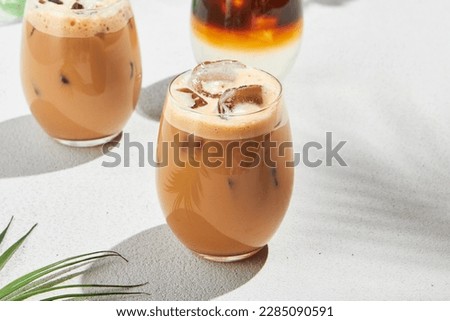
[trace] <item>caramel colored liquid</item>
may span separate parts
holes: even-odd
[[[303,26],[301,0],[212,0],[208,1],[194,0],[191,23],[193,31],[196,36],[209,43],[219,47],[242,50],[247,49],[257,50],[284,45],[298,39],[301,35]]]
[[[141,85],[141,62],[138,41],[133,17],[126,26],[115,32],[98,34],[91,37],[77,38],[56,36],[42,32],[25,20],[22,50],[22,81],[25,95],[34,116],[46,132],[53,137],[66,140],[87,140],[96,139],[119,133],[132,113],[139,97]]]
[[[200,143],[201,147],[195,149],[195,153],[189,155],[187,149],[181,149],[179,159],[187,163],[185,168],[177,167],[173,148],[168,148],[167,154],[162,147],[163,142],[173,142],[175,135],[180,135],[180,141],[187,141],[187,133],[175,128],[163,118],[160,129],[158,147],[158,157],[161,162],[167,157],[167,166],[160,166],[157,171],[157,185],[160,201],[169,226],[186,247],[198,253],[222,257],[246,254],[264,246],[275,232],[284,216],[290,200],[293,183],[293,168],[285,165],[292,160],[292,151],[287,149],[284,156],[272,149],[270,157],[277,165],[273,167],[261,162],[256,167],[242,167],[239,162],[250,160],[237,149],[233,151],[227,150],[228,145],[250,141],[259,142],[263,141],[263,136],[242,140],[232,140],[215,141],[224,151],[223,164],[215,168],[207,165],[204,155],[206,146],[212,141],[196,136],[195,141]],[[279,146],[283,142],[291,140],[289,124],[287,124],[270,132],[271,139]],[[262,159],[267,149],[254,149]],[[199,162],[199,166],[188,162],[190,157]],[[232,159],[231,166],[227,166],[225,159]]]

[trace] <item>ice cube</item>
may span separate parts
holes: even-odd
[[[191,76],[191,85],[194,90],[208,97],[215,98],[219,98],[225,90],[236,86],[236,82],[239,72],[247,68],[246,65],[234,60],[221,60],[212,62],[207,61],[200,64],[193,69]]]
[[[262,86],[258,85],[247,85],[245,86],[241,86],[237,88],[231,88],[226,90],[222,95],[219,100],[218,105],[218,110],[222,118],[227,118],[227,115],[231,113],[236,114],[244,114],[254,112],[260,110],[263,103],[263,90]]]
[[[192,101],[193,105],[190,106],[190,108],[195,109],[199,107],[203,107],[203,106],[207,105],[207,102],[200,96],[189,88],[179,88],[178,91],[184,93],[189,94]]]

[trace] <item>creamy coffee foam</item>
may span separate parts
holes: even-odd
[[[173,81],[169,89],[169,94],[166,100],[164,112],[165,119],[175,127],[183,131],[208,139],[223,140],[246,139],[269,133],[284,122],[282,101],[279,97],[281,93],[281,85],[274,77],[260,70],[244,66],[244,68],[232,71],[234,74],[227,79],[226,74],[220,74],[217,80],[212,74],[201,88],[206,88],[210,91],[219,91],[223,98],[207,95],[199,91],[193,78],[193,72],[189,71],[182,74]],[[235,95],[233,88],[252,88],[261,87],[258,95],[249,102],[239,102],[230,110],[223,114],[219,112],[218,104],[231,96]]]
[[[25,18],[31,24],[38,30],[45,33],[60,37],[91,37],[103,33],[108,33],[118,31],[124,27],[133,15],[128,1],[124,0],[28,0],[27,5],[27,12]]]

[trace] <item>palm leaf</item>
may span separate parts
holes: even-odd
[[[66,268],[60,271],[55,272],[47,276],[42,277],[34,281],[33,281],[17,290],[7,295],[3,298],[0,301],[3,300],[8,301],[19,295],[21,295],[29,291],[36,290],[40,288],[45,288],[55,286],[62,283],[72,279],[83,274],[85,271],[80,271],[73,273],[67,274],[72,271],[80,268],[85,265],[89,264],[89,262],[75,266]]]
[[[138,287],[145,284],[127,285],[82,284],[62,285],[61,284],[78,276],[84,273],[84,271],[69,273],[72,271],[78,269],[94,260],[110,257],[118,257],[128,262],[123,256],[116,252],[112,251],[98,251],[67,258],[45,266],[16,279],[0,289],[0,300],[22,301],[35,296],[47,293],[51,293],[73,288],[114,289],[128,289]],[[142,292],[115,291],[110,292],[76,293],[62,294],[46,298],[45,300],[50,301],[65,299],[85,298],[101,296],[122,295],[132,295],[146,294]],[[1,270],[38,224],[35,224],[26,234],[6,250],[0,257],[0,270]],[[7,226],[0,234],[0,244],[1,244],[11,224],[13,216]]]
[[[99,259],[109,257],[119,257],[127,261],[123,256],[116,252],[110,251],[97,251],[99,252],[94,252],[77,256],[71,257],[67,259],[59,261],[36,270],[25,275],[13,281],[4,287],[0,289],[0,300],[20,289],[28,285],[32,282],[55,271],[59,271],[65,268],[70,267],[81,264],[87,262]]]
[[[37,225],[36,223],[26,234],[15,243],[6,250],[0,257],[0,272],[2,269],[9,260],[33,230]],[[8,225],[7,230],[9,226],[10,225]],[[6,230],[5,233],[6,235]]]
[[[46,293],[63,290],[73,288],[100,288],[105,289],[109,288],[118,289],[127,289],[139,287],[145,285],[146,283],[142,284],[130,285],[114,285],[92,284],[80,284],[60,286],[53,286],[40,288],[31,290],[20,295],[14,297],[9,300],[11,301],[22,301],[34,296]],[[93,293],[86,293],[89,294],[95,294],[99,295],[102,293],[97,292]],[[112,293],[110,292],[104,292],[107,293]],[[80,293],[83,294],[85,293]]]
[[[102,292],[98,293],[77,293],[65,294],[44,299],[41,301],[52,301],[64,299],[89,298],[90,297],[108,296],[127,295],[146,295],[149,293],[141,292],[108,292],[100,293]]]
[[[12,222],[14,217],[11,217],[11,218],[7,226],[2,232],[0,235],[0,244],[1,244],[10,226]]]

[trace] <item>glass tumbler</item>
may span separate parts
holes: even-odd
[[[32,113],[42,128],[52,137],[62,144],[79,147],[87,147],[103,144],[115,138],[122,130],[134,110],[140,93],[142,73],[139,44],[132,9],[128,0],[27,0],[23,25],[21,61],[21,72],[23,89]]]
[[[160,123],[157,151],[158,166],[156,183],[160,202],[168,224],[176,236],[186,247],[203,257],[214,261],[229,262],[244,259],[253,255],[266,245],[279,226],[287,210],[293,187],[293,157],[290,126],[282,96],[281,85],[276,78],[263,71],[243,66],[236,62],[206,62],[176,77],[169,87]]]
[[[195,59],[199,62],[207,60],[230,59],[238,60],[244,63],[267,71],[279,78],[283,78],[292,67],[298,54],[303,27],[302,10],[301,0],[192,0],[191,23],[191,41]]]

